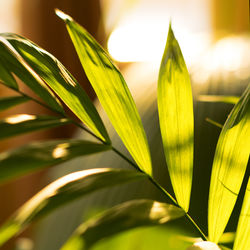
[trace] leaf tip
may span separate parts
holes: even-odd
[[[55,7],[55,11],[56,15],[64,21],[72,21],[73,20],[70,16],[66,14],[62,11],[56,8]]]

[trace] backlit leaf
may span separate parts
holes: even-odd
[[[184,216],[185,212],[181,209],[176,206],[151,200],[133,200],[118,205],[106,211],[102,214],[96,218],[91,219],[84,223],[79,226],[75,232],[62,248],[64,250],[81,250],[88,249],[94,243],[98,241],[103,238],[111,236],[124,231],[130,229],[143,226],[149,226],[162,224],[174,219]]]
[[[198,101],[205,102],[220,102],[225,103],[236,104],[238,102],[239,98],[240,97],[234,96],[227,96],[211,95],[201,95],[198,97]]]
[[[193,108],[192,93],[190,80],[188,71],[178,43],[174,36],[173,32],[170,25],[166,46],[162,60],[159,74],[158,85],[158,105],[160,125],[164,150],[171,180],[176,197],[179,205],[183,207],[185,211],[188,211],[190,198],[193,170],[193,131],[194,127]]]
[[[52,55],[46,51],[42,49],[30,41],[20,36],[12,34],[1,34],[11,45],[18,53],[30,66],[35,73],[48,84],[63,101],[87,127],[91,129],[92,132],[106,142],[110,142],[108,135],[98,113],[95,108],[93,104],[85,92],[76,80],[58,60]],[[37,86],[31,86],[33,90]]]
[[[128,150],[140,168],[147,173],[151,175],[152,173],[151,158],[145,133],[136,107],[134,101],[123,77],[117,68],[113,64],[110,58],[103,49],[85,29],[78,24],[70,17],[57,9],[57,15],[65,21],[67,28],[83,67],[87,76],[95,91],[113,126]]]
[[[98,169],[92,169],[75,172],[58,179],[43,189],[20,208],[0,229],[0,246],[4,244],[8,240],[19,233],[24,229],[32,222],[45,215],[58,207],[85,195],[105,187],[108,187],[134,180],[139,180],[143,178],[147,178],[147,176],[137,171],[133,171],[117,169],[102,168]]]
[[[70,120],[69,120],[65,118],[60,118],[49,116],[39,116],[24,114],[16,114],[18,115],[13,115],[6,118],[2,120],[0,120],[0,139],[2,139],[21,134],[31,132],[37,130],[50,128],[63,125],[70,123]]]
[[[250,85],[249,85],[237,104],[235,105],[226,122],[221,132],[217,145],[213,163],[210,187],[208,217],[209,239],[217,244],[227,224],[240,190],[246,169],[249,156],[250,148]]]
[[[13,73],[35,92],[38,96],[44,100],[48,106],[49,106],[54,110],[58,112],[63,113],[64,111],[60,103],[56,97],[53,93],[45,84],[42,80],[39,75],[37,75],[10,43],[6,38],[11,35],[7,34],[0,33],[0,51],[1,55],[0,66],[1,70],[0,71],[1,79],[3,78],[4,83],[12,88],[17,89],[17,86],[14,86],[8,79],[4,79],[5,74],[3,69],[5,68],[8,74],[12,77],[11,73]]]
[[[9,97],[4,97],[0,98],[0,111],[2,111],[17,105],[28,101],[31,100],[27,97],[21,96],[13,96]]]
[[[245,193],[245,195],[242,207],[238,224],[236,234],[236,236],[233,249],[236,250],[249,250],[250,248],[250,178],[249,178],[247,187]]]
[[[88,141],[68,139],[69,140],[58,140],[32,143],[10,151],[4,152],[0,154],[0,183],[11,179],[16,178],[28,173],[36,171],[40,169],[64,162],[76,157],[87,155],[108,150],[110,149],[110,146],[102,144],[99,144]]]

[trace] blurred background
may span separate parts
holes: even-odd
[[[85,76],[63,23],[54,15],[54,8],[58,8],[70,15],[90,32],[109,52],[123,73],[138,107],[149,139],[154,165],[154,174],[157,180],[171,192],[172,191],[163,154],[158,124],[156,101],[156,95],[158,71],[166,40],[170,19],[177,39],[180,44],[192,81],[195,115],[195,156],[194,179],[192,192],[190,213],[203,230],[207,232],[207,204],[210,175],[214,152],[220,129],[206,121],[206,117],[223,124],[232,106],[231,104],[199,102],[199,95],[240,95],[249,82],[250,74],[249,0],[97,0],[0,0],[0,32],[13,32],[25,36],[56,56],[76,78],[94,101],[95,96]],[[86,215],[91,208],[105,208],[121,201],[139,197],[163,199],[149,183],[139,183],[120,188],[104,191],[59,210],[36,225],[30,228],[20,237],[7,244],[4,249],[58,249],[65,239]],[[0,186],[0,224],[22,204],[44,186],[56,178],[72,171],[93,167],[130,167],[111,153],[106,153],[93,157],[85,157],[57,167],[28,176],[16,181]],[[0,147],[1,151],[21,145],[29,141],[52,138],[81,137],[88,137],[69,125],[61,129],[51,130],[18,137],[14,139],[1,141]],[[23,105],[0,114],[1,118],[13,113],[49,113],[35,105]],[[98,107],[116,146],[125,152],[123,147],[100,107]],[[231,231],[235,230],[237,217],[233,216],[226,230]],[[0,86],[0,96],[7,96],[10,91]],[[186,222],[180,223],[183,230],[188,226]],[[170,249],[182,249],[177,244]],[[115,249],[107,245],[102,249]],[[239,200],[235,215],[241,201]],[[156,235],[162,235],[157,231]]]

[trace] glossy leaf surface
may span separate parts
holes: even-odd
[[[0,246],[4,244],[8,240],[19,233],[32,222],[45,215],[56,208],[78,198],[105,187],[109,187],[134,180],[137,180],[148,177],[147,176],[136,171],[122,170],[118,169],[100,168],[98,169],[92,169],[75,172],[60,178],[43,189],[36,195],[22,206],[0,229]]]
[[[2,111],[17,105],[28,101],[31,100],[27,97],[21,96],[13,96],[9,97],[4,97],[0,98],[0,111]]]
[[[250,248],[250,178],[249,178],[247,187],[245,193],[244,199],[240,215],[236,233],[236,236],[233,249],[236,250],[240,249],[241,250],[249,250]]]
[[[110,146],[102,144],[99,144],[88,141],[68,139],[69,140],[60,140],[41,142],[32,143],[10,151],[4,152],[0,154],[0,183],[23,175],[47,167],[64,162],[76,157],[87,155],[108,150],[110,149]]]
[[[55,92],[63,101],[87,127],[91,129],[93,133],[105,141],[109,142],[109,138],[100,117],[93,104],[85,92],[76,80],[58,60],[52,55],[27,39],[13,34],[1,34],[11,45],[19,56],[18,60],[23,63],[19,58],[23,58],[29,65],[34,75],[36,75],[48,84],[49,87],[55,91]],[[33,84],[31,87],[35,92],[37,85]],[[29,80],[20,78],[25,82]],[[40,94],[39,90],[36,91]]]
[[[185,212],[181,209],[176,206],[151,200],[133,200],[118,205],[108,210],[96,218],[91,219],[88,221],[80,225],[73,235],[68,241],[62,248],[64,250],[81,250],[88,249],[94,243],[101,239],[121,232],[130,229],[142,226],[149,226],[162,224],[174,219],[184,216]]]
[[[115,67],[110,58],[103,49],[85,29],[78,24],[70,17],[57,9],[57,15],[64,20],[82,65],[88,78],[96,93],[100,102],[105,110],[113,126],[137,164],[142,170],[151,175],[152,173],[151,159],[147,139],[136,107],[133,99],[125,81],[119,70]]]
[[[250,85],[249,85],[237,104],[235,105],[226,122],[221,132],[217,145],[213,163],[210,187],[208,217],[209,239],[214,242],[218,242],[227,224],[240,190],[246,169],[249,156],[250,148]]]
[[[16,50],[8,40],[8,37],[14,37],[18,38],[18,36],[13,34],[9,34],[1,33],[0,36],[0,49],[1,57],[0,64],[1,62],[0,68],[1,66],[0,75],[2,75],[0,79],[4,78],[2,69],[6,69],[7,73],[11,76],[11,73],[13,73],[35,92],[39,97],[45,101],[47,105],[57,112],[64,113],[64,111],[60,103],[56,97],[50,89],[46,85],[40,77],[27,63],[23,58]],[[3,79],[3,82],[7,85],[17,90],[17,86],[15,86],[7,79]],[[40,62],[40,66],[43,67],[43,66]]]
[[[188,211],[192,183],[193,167],[193,136],[194,124],[193,111],[192,90],[188,71],[178,43],[170,26],[166,46],[162,60],[159,73],[158,86],[158,105],[160,126],[165,154],[171,180],[178,203],[183,207],[185,211]]]
[[[20,135],[21,134],[30,132],[42,129],[46,129],[58,126],[64,125],[70,123],[70,120],[69,120],[65,118],[60,118],[49,116],[39,116],[24,114],[16,114],[18,115],[13,115],[6,118],[2,120],[0,120],[0,139],[8,138],[8,137]]]

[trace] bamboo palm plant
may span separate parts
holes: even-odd
[[[149,148],[146,135],[138,112],[131,94],[123,77],[106,52],[84,28],[63,12],[56,10],[56,14],[64,21],[85,72],[102,106],[116,131],[133,159],[127,157],[113,146],[106,129],[95,107],[77,81],[55,57],[27,39],[15,34],[6,33],[0,34],[0,83],[15,91],[18,95],[0,98],[0,110],[4,110],[24,102],[33,101],[53,111],[55,115],[49,116],[23,114],[7,117],[0,121],[0,138],[2,139],[42,129],[60,126],[71,123],[93,136],[93,141],[74,139],[52,140],[27,144],[23,146],[0,154],[0,182],[3,183],[41,169],[64,162],[77,157],[110,150],[117,154],[131,165],[131,170],[103,168],[84,170],[71,173],[51,183],[23,205],[0,227],[0,246],[21,232],[34,221],[49,213],[58,207],[97,190],[127,182],[145,179],[152,183],[166,198],[166,202],[145,199],[133,200],[120,204],[89,220],[82,223],[62,247],[62,249],[89,249],[93,244],[101,239],[132,228],[163,224],[176,218],[185,217],[194,227],[205,245],[212,244],[214,248],[218,244],[228,222],[243,182],[249,156],[250,142],[249,120],[250,116],[250,84],[237,101],[222,129],[217,146],[213,164],[209,198],[208,219],[208,236],[202,231],[189,214],[189,204],[191,192],[193,171],[194,125],[192,92],[189,75],[182,53],[170,25],[166,46],[160,67],[158,85],[158,102],[159,120],[165,156],[175,196],[171,196],[167,189],[162,187],[154,177]],[[249,193],[250,187],[248,183],[237,229],[233,250],[250,249],[250,197]],[[32,97],[21,91],[14,76],[18,78],[38,95],[40,99]],[[64,111],[62,102],[78,117],[81,122],[69,118]]]

